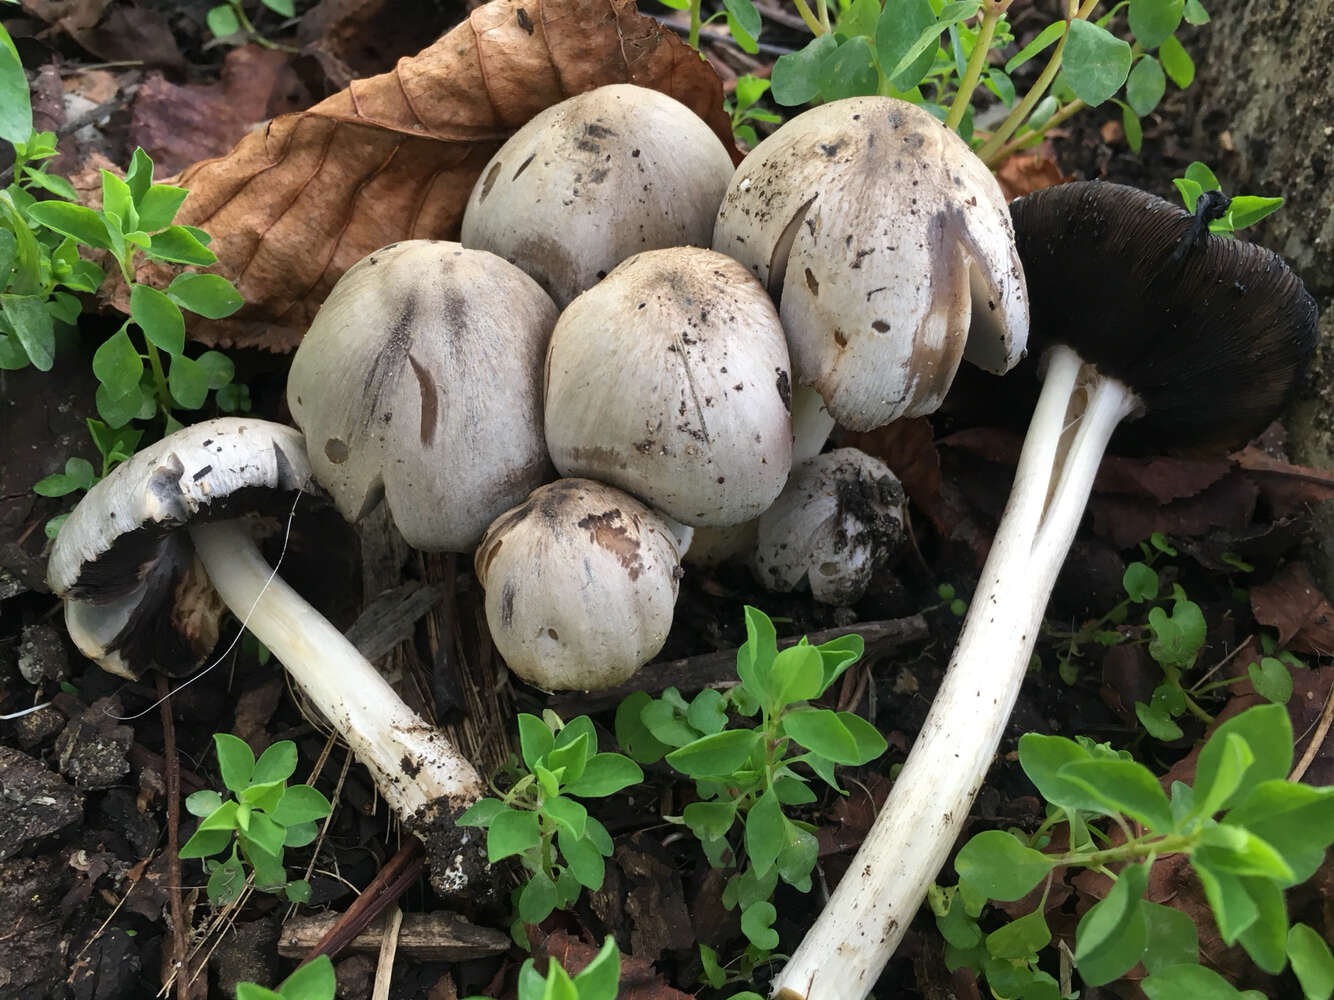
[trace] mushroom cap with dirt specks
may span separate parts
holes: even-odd
[[[537,113],[508,140],[485,167],[473,189],[462,220],[461,243],[499,254],[532,275],[562,308],[626,258],[644,250],[686,245],[709,246],[716,212],[734,165],[719,137],[686,106],[659,91],[627,84],[613,84],[582,93]]]
[[[738,524],[761,514],[782,491],[792,460],[788,350],[776,311],[763,287],[736,261],[704,248],[682,247],[645,252],[628,259],[564,310],[552,335],[546,365],[545,429],[552,460],[562,475],[588,477],[617,486],[681,522],[694,526]]]
[[[961,358],[997,374],[1006,372],[1024,355],[1028,308],[1023,273],[1003,195],[992,174],[955,133],[921,108],[890,97],[860,97],[830,102],[797,116],[757,146],[735,171],[718,214],[712,247],[749,266],[779,304],[797,383],[817,390],[837,422],[853,430],[868,430],[902,417],[934,412],[947,392]]]
[[[692,532],[615,488],[586,479],[561,479],[537,489],[525,502],[502,515],[488,530],[474,557],[475,571],[484,589],[487,620],[494,643],[511,670],[530,683],[547,690],[583,690],[608,688],[624,681],[661,649],[669,632],[681,574],[680,559]]]
[[[296,491],[315,489],[301,434],[293,428],[259,419],[226,417],[195,424],[139,451],[89,490],[62,525],[48,560],[47,581],[53,592],[65,600],[66,623],[72,639],[84,654],[112,673],[136,679],[153,663],[177,673],[194,669],[213,648],[223,607],[194,557],[191,542],[182,528],[191,521],[234,518],[255,510],[281,517],[292,507]]]
[[[430,551],[470,552],[492,520],[553,475],[543,439],[541,422],[542,360],[558,312],[548,296],[523,272],[495,255],[450,242],[418,240],[393,244],[369,255],[346,272],[329,295],[293,359],[286,393],[293,418],[306,434],[313,470],[347,520],[359,519],[384,497],[400,534],[414,547]]]

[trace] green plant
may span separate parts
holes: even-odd
[[[521,712],[518,719],[522,766],[509,790],[476,802],[457,820],[458,825],[486,828],[488,857],[492,863],[517,855],[529,877],[515,892],[517,919],[511,930],[518,942],[527,942],[523,925],[541,923],[553,910],[570,906],[583,888],[601,889],[605,871],[604,859],[613,853],[612,838],[603,825],[576,798],[603,798],[642,781],[642,771],[634,761],[617,753],[598,753],[598,739],[592,722],[586,715],[564,722],[549,709],[540,717]]]
[[[272,42],[259,31],[246,11],[241,0],[227,0],[207,11],[206,22],[211,33],[219,40],[235,41],[239,44],[252,41],[264,47],[286,51],[297,51],[291,47]],[[288,19],[295,17],[294,0],[261,0],[262,7]]]
[[[331,960],[327,955],[321,955],[299,968],[284,980],[275,991],[252,983],[238,983],[236,989],[236,1000],[333,1000],[336,990],[336,981]]]
[[[257,760],[247,744],[233,735],[213,734],[223,784],[236,796],[225,800],[213,790],[196,791],[185,800],[189,813],[203,818],[195,832],[178,851],[181,858],[206,858],[232,849],[224,861],[209,860],[208,898],[216,905],[237,899],[246,883],[246,864],[253,872],[258,887],[267,892],[282,892],[295,903],[309,900],[310,886],[304,879],[288,881],[283,862],[284,848],[305,846],[314,840],[318,831],[315,821],[328,815],[332,808],[327,798],[316,789],[306,784],[286,785],[298,763],[295,743],[281,740],[267,748]]]
[[[968,966],[985,975],[994,994],[1024,1000],[1057,1000],[1064,995],[1054,978],[1038,966],[1039,952],[1052,941],[1043,908],[1055,869],[1083,866],[1111,877],[1111,889],[1078,921],[1072,962],[1087,987],[1115,981],[1141,962],[1149,974],[1140,984],[1150,1000],[1189,997],[1210,1000],[1247,996],[1198,963],[1197,928],[1186,914],[1143,898],[1155,860],[1184,854],[1200,882],[1224,944],[1240,944],[1263,971],[1278,975],[1291,960],[1308,1000],[1327,1000],[1334,985],[1334,960],[1321,939],[1302,924],[1289,929],[1283,892],[1313,876],[1334,836],[1334,788],[1318,788],[1285,780],[1292,763],[1292,731],[1285,709],[1274,705],[1255,707],[1221,724],[1200,752],[1193,786],[1174,781],[1169,798],[1152,772],[1125,753],[1088,740],[1028,734],[1019,741],[1019,764],[1049,804],[1046,822],[1032,835],[992,830],[973,836],[956,856],[957,887],[934,887],[928,898],[945,941],[949,967]],[[1035,910],[987,932],[978,921],[987,900],[1015,901],[1046,881]],[[1109,818],[1117,831],[1111,836],[1094,824]]]
[[[744,75],[737,79],[734,97],[725,98],[724,107],[731,119],[733,135],[752,149],[759,141],[753,122],[774,123],[782,122],[781,116],[757,107],[756,102],[769,90],[770,81],[750,75]]]
[[[706,18],[702,17],[701,0],[659,0],[664,6],[674,9],[687,11],[689,15],[688,43],[698,51],[701,27],[719,18],[723,18],[732,37],[743,51],[753,53],[758,51],[757,41],[762,28],[762,19],[750,0],[723,0],[723,9]]]
[[[581,972],[571,977],[554,958],[549,958],[545,977],[538,973],[533,959],[527,959],[521,967],[518,982],[518,1000],[613,1000],[617,996],[620,977],[620,953],[613,938],[609,936],[596,956]],[[465,1000],[490,1000],[486,997],[472,996]]]
[[[1243,196],[1233,196],[1227,200],[1225,214],[1209,221],[1209,231],[1221,235],[1231,235],[1237,231],[1255,224],[1279,209],[1283,203],[1283,197]],[[1183,178],[1174,178],[1173,182],[1189,211],[1196,212],[1200,198],[1207,191],[1221,191],[1221,184],[1208,166],[1198,160],[1188,165]]]
[[[128,426],[114,429],[95,419],[89,418],[85,421],[91,437],[102,459],[101,472],[85,459],[74,457],[67,460],[63,471],[43,478],[33,485],[33,491],[41,496],[56,498],[88,490],[134,452],[143,434],[141,429]],[[60,514],[48,520],[44,528],[47,537],[54,538],[68,514]]]
[[[863,639],[853,633],[813,647],[804,640],[779,652],[773,623],[761,610],[745,607],[746,641],[737,651],[738,685],[723,692],[707,689],[688,702],[672,687],[656,700],[640,692],[623,700],[616,714],[617,741],[641,764],[664,759],[677,771],[695,780],[698,801],[690,803],[674,821],[685,824],[699,840],[711,866],[735,868],[722,895],[725,907],[741,911],[741,926],[750,943],[749,966],[763,958],[777,945],[778,937],[771,925],[777,913],[770,900],[779,879],[806,893],[818,851],[811,824],[788,817],[784,809],[817,801],[808,784],[815,775],[837,791],[835,765],[862,765],[883,754],[887,744],[875,727],[853,713],[816,708],[807,703],[820,697],[864,651]],[[760,719],[755,727],[728,728],[729,712]]]

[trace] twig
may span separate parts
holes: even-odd
[[[388,860],[378,873],[330,930],[302,960],[303,965],[322,954],[333,956],[355,938],[389,906],[394,903],[423,872],[426,864],[424,844],[416,837],[411,835],[400,850]]]
[[[182,878],[179,852],[180,790],[180,776],[169,687],[165,675],[158,673],[156,678],[163,732],[167,805],[167,834],[168,898],[173,929],[172,944],[175,965],[178,971],[183,968],[188,951],[181,894]],[[189,984],[185,976],[176,975],[177,1000],[190,1000]]]
[[[402,909],[395,904],[390,904],[385,925],[382,934],[376,972],[372,992],[371,1000],[388,1000],[393,968],[403,916]]]
[[[1315,730],[1302,757],[1287,779],[1294,782],[1300,780],[1314,760],[1323,744],[1334,719],[1334,685],[1332,685]]]

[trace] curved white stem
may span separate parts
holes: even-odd
[[[791,393],[791,418],[793,437],[792,465],[795,466],[819,453],[837,423],[826,407],[823,399],[815,389],[804,385],[793,385]]]
[[[320,713],[330,722],[369,771],[389,807],[416,831],[439,817],[451,818],[485,793],[478,771],[436,730],[405,705],[385,679],[333,625],[272,571],[241,521],[225,521],[189,527],[196,552],[217,592],[232,611],[281,662]]]
[[[1026,436],[1012,491],[940,691],[884,807],[823,912],[774,982],[774,995],[785,1000],[861,1000],[868,996],[953,846],[990,765],[1027,670],[1045,607],[1080,521],[1106,444],[1118,423],[1133,411],[1138,400],[1124,384],[1097,374],[1066,347],[1049,353],[1044,388]],[[1072,401],[1077,407],[1086,399],[1072,444],[1063,454],[1061,446]]]

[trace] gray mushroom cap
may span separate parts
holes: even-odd
[[[413,547],[431,551],[471,552],[491,521],[553,475],[542,434],[542,362],[557,312],[549,297],[523,272],[495,255],[444,241],[415,240],[398,243],[374,252],[348,270],[332,290],[294,357],[286,394],[294,420],[306,434],[314,472],[346,519],[357,520],[384,498],[400,533]]]
[[[709,246],[714,218],[733,169],[732,158],[708,125],[681,103],[657,90],[616,83],[576,95],[536,114],[503,145],[479,176],[464,213],[460,238],[464,245],[498,253],[534,277],[562,308],[632,254],[651,249],[688,245]]]
[[[860,97],[830,102],[797,116],[757,146],[735,172],[719,211],[712,247],[748,265],[779,303],[797,383],[815,388],[838,423],[855,430],[870,430],[900,417],[932,413],[946,394],[962,356],[995,374],[1007,371],[1024,355],[1028,321],[1026,290],[1010,219],[1001,190],[988,169],[957,135],[921,108],[891,97]]]
[[[185,673],[197,666],[214,646],[223,607],[196,561],[188,534],[178,530],[193,521],[236,518],[250,511],[282,516],[292,508],[296,492],[315,489],[301,434],[293,428],[262,420],[228,417],[198,423],[138,452],[90,490],[59,529],[48,563],[48,585],[64,601],[68,631],[79,649],[109,672],[134,679],[153,662],[172,673]]]

